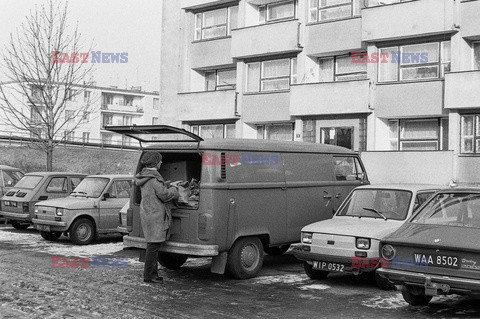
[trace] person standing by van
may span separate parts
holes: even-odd
[[[158,252],[162,243],[168,239],[172,220],[170,208],[168,202],[178,198],[178,188],[174,186],[168,188],[163,178],[158,171],[162,163],[162,155],[154,150],[145,152],[140,161],[144,167],[140,173],[136,175],[135,180],[136,185],[140,186],[141,190],[140,217],[144,234],[147,244],[144,271],[144,282],[149,283],[163,283],[163,277],[158,276],[157,262],[158,258]]]

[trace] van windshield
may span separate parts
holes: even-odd
[[[28,175],[21,178],[15,186],[19,188],[30,189],[34,189],[40,182],[43,178],[42,176],[32,175]]]
[[[96,198],[100,197],[103,191],[111,179],[108,178],[94,177],[88,177],[83,179],[70,195],[77,197],[91,197]]]

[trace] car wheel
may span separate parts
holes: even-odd
[[[160,253],[159,251],[158,256],[158,262],[164,267],[168,269],[173,269],[171,270],[179,269],[186,261],[188,257],[188,256],[183,255],[164,253]]]
[[[414,289],[407,287],[406,287],[402,290],[402,294],[405,301],[409,304],[413,306],[424,306],[428,304],[431,300],[433,296],[426,296],[424,293],[423,289],[419,288],[418,289]]]
[[[43,236],[41,237],[48,241],[55,241],[59,239],[62,234],[61,232],[55,232],[57,231],[50,232],[44,231],[40,231],[40,235]]]
[[[75,221],[72,225],[69,232],[70,238],[73,243],[79,245],[83,245],[90,244],[95,239],[96,233],[95,228],[92,222],[85,218],[80,218]]]
[[[384,290],[392,290],[394,289],[394,285],[387,279],[382,277],[375,271],[375,275],[374,273],[375,279],[374,277],[377,287],[378,287]]]
[[[11,221],[11,225],[16,229],[19,230],[25,230],[31,225],[29,224],[23,224],[16,221]]]
[[[270,247],[266,248],[265,251],[268,255],[273,256],[279,256],[284,254],[290,247],[290,245],[282,245],[284,246]]]
[[[325,271],[313,269],[312,265],[311,265],[305,261],[303,263],[305,272],[309,278],[319,280],[324,279],[328,276],[329,272],[327,271]]]
[[[234,278],[241,279],[245,279],[255,277],[262,267],[264,258],[263,245],[258,237],[245,237],[237,240],[228,253],[227,262],[227,268],[229,272]]]

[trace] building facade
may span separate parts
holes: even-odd
[[[163,123],[181,126],[204,137],[237,137],[291,140],[333,144],[359,151],[395,151],[450,152],[455,179],[479,179],[480,126],[480,1],[475,0],[181,0],[163,0],[160,105]]]

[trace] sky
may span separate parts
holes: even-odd
[[[94,78],[98,86],[116,86],[123,88],[134,86],[142,86],[143,90],[150,91],[159,90],[160,72],[161,1],[157,0],[69,0],[68,24],[74,25],[77,21],[83,40],[87,43],[93,43],[94,51],[117,53],[128,52],[128,63],[104,63],[96,64]],[[48,2],[45,0],[0,0],[0,52],[9,40],[10,35],[21,23],[26,21],[26,15],[37,6]],[[0,81],[4,75],[0,73]]]

